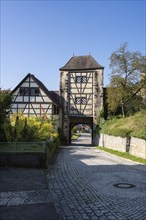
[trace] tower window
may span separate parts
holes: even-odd
[[[87,104],[87,98],[85,97],[76,97],[76,104],[83,104],[83,105]]]
[[[78,83],[86,83],[87,81],[87,77],[85,76],[76,76],[76,78],[75,82]]]

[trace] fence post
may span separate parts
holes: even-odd
[[[47,149],[45,141],[43,141],[43,148],[44,152],[43,163],[43,168],[45,168],[45,170],[48,166],[47,155]]]
[[[104,118],[102,118],[102,146],[104,149],[104,122],[105,122]]]

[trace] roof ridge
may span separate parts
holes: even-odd
[[[64,66],[59,69],[62,70],[83,70],[98,69],[103,69],[104,67],[99,64],[93,57],[90,53],[89,55],[74,56],[73,55],[70,59]]]

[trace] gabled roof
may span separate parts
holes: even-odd
[[[60,106],[59,91],[58,94],[54,91],[49,91],[43,83],[32,74],[30,73],[28,73],[20,83],[15,87],[11,93],[12,95],[23,83],[28,77],[31,77],[43,91],[52,101],[55,105]]]
[[[49,91],[50,98],[56,105],[61,106],[60,103],[60,98],[59,91]]]
[[[101,69],[105,68],[98,63],[97,62],[91,55],[86,55],[88,56],[73,56],[61,69],[60,67],[60,71],[65,70],[85,70]]]

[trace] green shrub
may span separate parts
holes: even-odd
[[[124,128],[126,129],[119,128],[117,129],[116,129],[109,131],[106,132],[107,134],[115,136],[126,137],[130,136],[131,130]]]
[[[22,142],[35,141],[33,142],[39,141],[43,141],[51,137],[53,137],[58,134],[56,134],[54,128],[50,119],[40,117],[36,117],[32,116],[28,118],[21,113],[17,114],[13,114],[10,120],[10,122],[9,124],[5,124],[5,132],[7,139],[7,141],[11,142],[12,141],[18,142]]]
[[[0,90],[0,142],[5,142],[7,137],[5,135],[5,128],[6,124],[8,128],[10,126],[8,126],[9,124],[9,118],[10,108],[12,100],[12,97],[10,93],[10,90]]]
[[[138,132],[134,131],[136,132],[131,132],[131,136],[141,138],[146,140],[146,126]]]
[[[73,134],[71,138],[71,140],[76,140],[82,135],[78,133],[74,134]]]
[[[78,128],[76,127],[78,126],[74,126],[72,129],[72,133],[75,134],[73,133],[77,133]]]
[[[116,117],[109,118],[109,119],[105,121],[104,126],[104,133],[107,134],[115,136],[119,136],[123,137],[132,136],[139,138],[146,139],[146,110],[141,110],[143,111],[140,111],[131,116],[124,118],[120,116]],[[102,130],[99,131],[102,132]],[[101,128],[101,125],[100,126]]]

